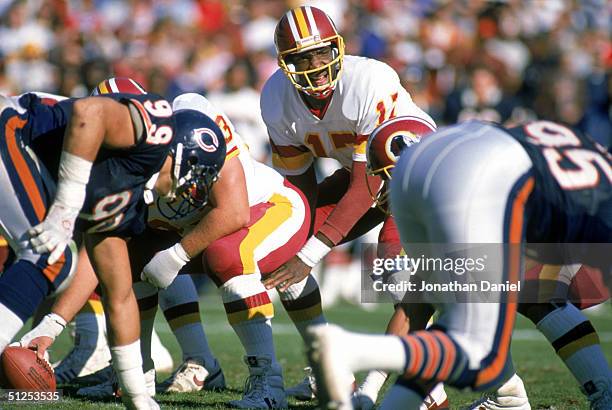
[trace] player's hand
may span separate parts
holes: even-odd
[[[45,358],[45,354],[47,350],[53,343],[55,339],[64,329],[66,325],[66,321],[60,316],[54,313],[50,313],[45,316],[37,326],[21,337],[19,344],[23,347],[30,348],[36,350],[38,358]]]
[[[143,269],[141,276],[141,280],[148,282],[159,288],[164,289],[168,287],[174,280],[183,266],[190,260],[187,254],[179,243],[172,247],[156,253]]]
[[[290,286],[303,280],[310,274],[312,268],[304,263],[301,259],[295,256],[273,272],[262,281],[266,289],[272,289],[276,287],[279,291],[283,292],[287,290]]]
[[[47,263],[51,265],[59,259],[72,239],[75,221],[79,213],[79,209],[66,206],[62,204],[54,203],[50,208],[46,218],[39,224],[31,228],[28,232],[30,237],[29,242],[34,251],[39,254],[50,253]]]

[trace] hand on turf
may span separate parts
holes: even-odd
[[[282,292],[286,291],[290,286],[303,280],[311,273],[311,267],[305,264],[301,259],[295,256],[273,272],[262,281],[267,290],[277,287],[278,290]]]
[[[174,280],[183,266],[190,260],[179,243],[172,247],[156,253],[143,269],[141,276],[141,280],[148,282],[159,288],[164,289],[168,287]]]
[[[51,266],[59,259],[70,242],[73,234],[75,221],[79,213],[79,209],[66,206],[62,204],[54,203],[50,208],[46,217],[41,223],[29,229],[28,233],[30,237],[29,242],[34,251],[39,254],[50,253],[47,263]]]

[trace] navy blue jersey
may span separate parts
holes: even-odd
[[[606,149],[579,131],[563,125],[547,121],[537,121],[522,126],[506,129],[525,149],[532,161],[535,180],[535,187],[527,205],[528,212],[527,241],[534,243],[612,243],[612,159]]]
[[[173,135],[173,123],[171,105],[160,96],[153,94],[140,95],[122,94],[108,94],[103,98],[111,98],[132,107],[132,112],[139,116],[144,126],[134,145],[125,149],[109,149],[101,146],[92,168],[85,201],[76,225],[76,230],[92,233],[103,232],[119,236],[131,236],[143,232],[146,222],[146,207],[142,198],[146,182],[160,169],[168,155]],[[19,103],[28,110],[28,123],[24,129],[23,138],[24,143],[31,147],[56,181],[65,130],[71,116],[74,99],[64,100],[52,106],[46,105],[36,96],[29,94],[21,98]]]

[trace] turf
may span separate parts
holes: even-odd
[[[517,371],[524,380],[533,409],[587,409],[588,405],[570,374],[546,341],[527,320],[519,318],[512,345],[512,353]],[[206,294],[201,301],[201,309],[210,344],[224,370],[229,389],[224,392],[158,395],[156,399],[162,408],[191,409],[201,408],[220,409],[225,408],[228,401],[240,398],[247,371],[241,360],[243,352],[238,340],[229,327],[219,297],[213,294]],[[301,341],[281,306],[276,306],[275,339],[277,354],[285,372],[285,384],[290,385],[299,382],[303,377],[303,368],[306,364]],[[353,305],[344,304],[327,310],[329,320],[354,330],[377,332],[384,330],[391,309],[391,305],[378,305],[372,310],[367,311]],[[51,405],[54,409],[108,409],[121,407],[120,401],[92,402],[74,398],[69,387],[64,390],[64,399]],[[601,336],[603,348],[610,362],[612,359],[612,309],[606,305],[603,314],[589,316]],[[164,344],[170,349],[176,364],[180,359],[180,350],[161,314],[157,314],[156,327]],[[462,392],[448,387],[447,391],[453,409],[460,409],[480,396],[470,392]],[[52,352],[52,359],[58,360],[72,347],[69,332],[64,332],[57,341]],[[292,408],[308,409],[315,408],[315,403],[289,401]],[[41,408],[43,405],[9,405],[0,402],[0,408]],[[166,375],[158,374],[158,382]]]

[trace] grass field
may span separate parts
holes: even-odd
[[[587,409],[588,405],[571,376],[548,343],[527,320],[519,317],[512,345],[512,352],[517,371],[524,380],[533,409]],[[241,360],[243,352],[238,340],[227,323],[220,299],[215,295],[207,295],[201,299],[202,316],[211,345],[224,370],[229,390],[217,393],[204,393],[160,395],[156,397],[162,408],[190,409],[209,408],[219,409],[225,408],[228,401],[241,397],[242,387],[248,372]],[[303,368],[306,364],[301,341],[281,306],[276,308],[275,329],[275,338],[277,354],[284,368],[286,385],[294,384],[303,378]],[[372,311],[365,311],[352,305],[344,304],[329,310],[326,314],[330,321],[339,323],[352,330],[378,332],[384,329],[391,310],[391,305],[381,305]],[[600,334],[603,348],[609,361],[612,361],[612,310],[607,306],[603,314],[589,315]],[[120,401],[91,402],[70,398],[70,389],[66,389],[62,402],[53,404],[53,408],[64,409],[107,409],[121,407]],[[176,364],[180,359],[180,351],[168,326],[158,312],[156,327],[162,340],[172,353]],[[480,395],[468,392],[461,392],[448,387],[447,392],[451,401],[451,409],[461,409]],[[51,359],[56,360],[62,357],[71,347],[69,332],[64,332],[55,344]],[[315,407],[313,403],[290,401],[291,408],[309,409]],[[11,407],[22,409],[43,407],[32,405],[21,405]],[[10,408],[4,403],[0,403],[0,409]],[[158,382],[166,376],[158,373]]]

